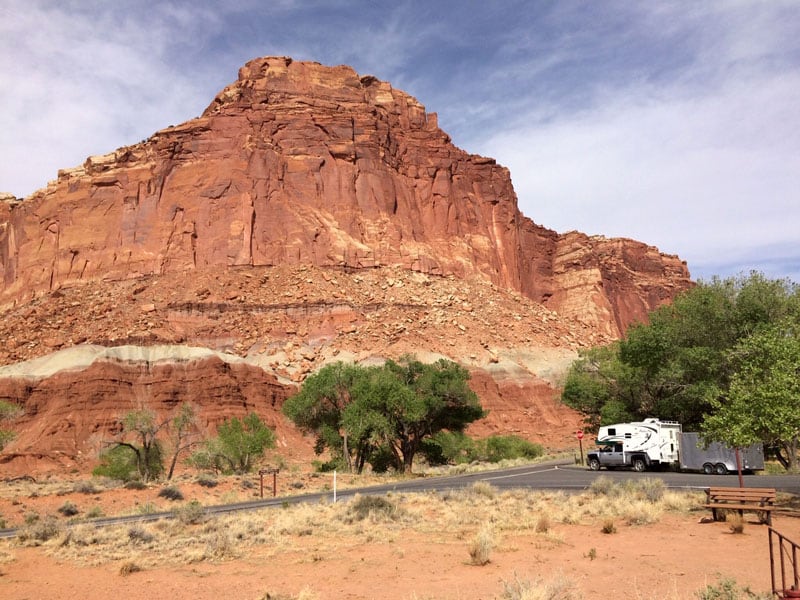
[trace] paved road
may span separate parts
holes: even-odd
[[[738,487],[738,478],[735,474],[722,476],[696,473],[612,471],[591,472],[588,468],[575,465],[570,461],[553,461],[541,464],[494,471],[486,471],[455,476],[413,479],[362,488],[342,490],[337,491],[337,499],[346,499],[358,494],[384,494],[390,492],[406,492],[443,491],[466,488],[478,481],[485,481],[499,489],[521,488],[575,492],[588,488],[595,479],[601,475],[620,481],[653,477],[662,478],[669,489],[701,489],[711,486],[723,486]],[[265,499],[225,505],[207,507],[207,512],[214,514],[257,509],[289,503],[318,502],[324,499],[333,501],[333,492],[327,492]],[[800,475],[745,475],[745,487],[766,487],[800,495]],[[97,526],[156,520],[175,516],[169,512],[144,515],[102,518],[89,521]],[[0,530],[0,538],[13,537],[16,533],[15,529]]]

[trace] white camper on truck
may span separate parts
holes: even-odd
[[[603,426],[598,430],[597,443],[602,449],[587,454],[588,466],[593,470],[599,470],[602,466],[610,469],[628,467],[640,472],[650,468],[655,468],[671,465],[679,460],[679,439],[681,432],[681,425],[676,422],[648,418],[640,422],[625,423]]]
[[[684,432],[680,423],[649,418],[640,422],[622,423],[599,427],[596,444],[601,448],[587,454],[588,467],[593,470],[623,468],[632,468],[636,471],[643,471],[649,468],[663,468],[672,466],[685,471],[693,470],[711,474],[724,474],[737,471],[735,450],[718,443],[704,444],[698,433]],[[740,451],[741,468],[745,471],[764,470],[764,456],[762,444],[756,444]]]

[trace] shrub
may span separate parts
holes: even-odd
[[[532,459],[544,455],[544,448],[539,444],[534,443],[514,435],[494,435],[487,438],[486,443],[486,459],[490,462],[498,462],[505,459],[516,459],[521,458]]]
[[[475,442],[463,432],[452,432],[440,431],[422,442],[420,451],[430,465],[459,464],[468,463],[478,459],[478,453]]]
[[[611,496],[616,490],[616,486],[613,480],[609,477],[605,475],[601,475],[594,479],[594,481],[589,485],[589,490],[593,495],[598,496],[598,495]]]
[[[97,518],[102,516],[103,514],[101,507],[97,506],[94,506],[86,512],[85,517],[91,519]]]
[[[60,513],[65,516],[72,516],[76,515],[80,512],[76,505],[70,501],[66,501],[56,510]]]
[[[206,510],[200,502],[193,500],[174,511],[175,516],[182,524],[197,524],[203,522],[206,518]]]
[[[731,533],[736,534],[743,534],[745,527],[745,521],[742,515],[736,512],[727,512],[725,520],[728,523]]]
[[[479,529],[469,549],[471,564],[481,566],[488,564],[490,561],[490,555],[495,545],[494,532],[490,526],[486,525]]]
[[[148,514],[152,514],[156,512],[156,508],[154,504],[150,502],[147,502],[137,506],[136,512],[146,515]]]
[[[92,481],[77,481],[73,486],[73,492],[89,495],[98,493],[98,490]]]
[[[348,514],[351,521],[360,521],[372,516],[388,518],[394,521],[398,516],[398,506],[383,496],[357,495],[351,502],[348,508]]]
[[[125,446],[116,446],[100,454],[100,464],[91,473],[96,476],[103,476],[122,481],[130,481],[139,478],[136,453],[132,449]]]
[[[666,488],[666,486],[663,480],[658,478],[647,477],[639,481],[638,487],[648,501],[652,503],[657,503],[663,498]]]
[[[142,567],[132,561],[125,561],[120,567],[119,574],[124,577],[133,573],[142,571]]]
[[[737,600],[750,599],[754,600],[769,599],[773,597],[771,594],[757,594],[753,592],[747,587],[740,587],[733,578],[720,578],[716,584],[710,584],[696,594],[698,600]]]
[[[124,489],[135,490],[142,490],[147,489],[147,485],[139,479],[134,479],[127,481],[124,485]]]
[[[513,582],[503,581],[503,591],[500,597],[503,600],[578,600],[582,597],[571,580],[561,574],[548,581],[538,579],[532,582],[528,580],[522,580],[515,574]]]
[[[180,489],[175,486],[166,486],[160,490],[158,496],[173,501],[183,500],[184,497]]]
[[[154,540],[154,535],[142,526],[137,524],[130,527],[128,531],[128,536],[129,540],[133,543],[149,543]]]
[[[23,542],[31,541],[37,544],[48,540],[57,536],[61,533],[62,529],[59,523],[52,517],[48,517],[44,519],[36,519],[18,532],[18,539]]]
[[[204,475],[199,476],[196,481],[198,485],[208,488],[213,488],[218,485],[218,481],[213,477],[209,475]]]
[[[616,526],[613,520],[609,518],[605,520],[601,529],[602,533],[607,534],[612,534],[617,532]]]

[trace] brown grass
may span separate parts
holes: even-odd
[[[685,512],[699,503],[699,496],[665,491],[655,500],[648,499],[640,487],[611,485],[601,494],[591,491],[580,494],[518,490],[500,491],[484,482],[466,489],[441,493],[358,496],[349,502],[288,505],[283,507],[218,516],[207,515],[198,504],[188,504],[178,510],[179,518],[139,524],[98,529],[90,525],[56,526],[48,516],[30,525],[20,536],[18,543],[43,546],[50,555],[88,565],[134,560],[139,567],[146,568],[165,563],[178,564],[237,559],[252,546],[266,547],[274,554],[294,547],[296,538],[311,536],[325,548],[335,547],[337,538],[353,536],[367,542],[376,540],[395,541],[408,529],[428,535],[432,544],[454,534],[463,541],[473,564],[487,564],[492,551],[505,551],[501,540],[504,532],[529,531],[538,535],[543,547],[561,543],[556,529],[559,523],[601,525],[608,522],[639,526],[656,522],[665,511]],[[182,513],[189,506],[189,515]]]

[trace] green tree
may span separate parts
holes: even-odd
[[[161,476],[164,470],[162,445],[158,438],[159,431],[165,426],[166,422],[158,423],[156,415],[153,411],[146,409],[138,409],[126,413],[121,420],[122,429],[120,435],[122,439],[111,442],[113,448],[124,447],[129,449],[135,458],[136,470],[140,478],[144,481],[154,480]]]
[[[169,422],[169,429],[172,455],[167,475],[167,480],[171,480],[180,454],[188,450],[199,442],[199,432],[197,428],[197,412],[194,406],[188,402],[184,402],[180,406],[177,413]]]
[[[748,276],[703,282],[650,314],[649,323],[633,325],[626,333],[625,339],[604,349],[595,349],[583,354],[569,371],[562,396],[565,403],[585,412],[591,425],[655,416],[679,421],[689,428],[698,428],[713,408],[709,400],[716,395],[723,398],[737,367],[729,360],[728,351],[750,334],[786,318],[797,319],[800,294],[796,285],[786,280],[770,280],[755,272]]]
[[[199,466],[212,466],[220,470],[241,473],[249,472],[253,468],[255,460],[263,455],[266,449],[275,447],[275,436],[273,431],[267,427],[256,413],[252,412],[242,419],[235,417],[224,421],[217,427],[217,437],[208,441],[203,451],[194,457],[195,464]]]
[[[319,455],[327,449],[333,454],[335,462],[341,461],[343,467],[352,472],[358,464],[363,467],[365,447],[357,443],[354,451],[350,432],[343,422],[344,411],[353,402],[353,391],[358,383],[368,377],[369,368],[340,362],[328,365],[306,378],[300,391],[285,402],[283,408],[284,414],[304,431],[314,432],[316,436],[315,450]],[[351,420],[357,421],[354,415]]]
[[[364,367],[339,363],[327,366],[307,379],[300,392],[284,404],[284,413],[303,430],[315,432],[317,439],[316,449],[319,454],[328,447],[350,470],[360,471],[366,462],[383,466],[388,455],[397,471],[411,471],[413,459],[423,440],[442,430],[461,432],[469,423],[485,415],[476,396],[468,386],[469,372],[453,362],[442,360],[429,366],[406,356],[398,362],[388,361],[381,367]]]
[[[733,373],[728,390],[718,388],[710,392],[711,410],[702,426],[707,438],[723,442],[735,447],[745,447],[757,442],[763,442],[776,448],[779,461],[789,470],[795,471],[800,433],[800,340],[797,323],[785,319],[781,324],[758,331],[740,341],[728,354]]]
[[[22,409],[16,405],[6,401],[0,400],[0,424],[4,421],[9,421],[17,417],[22,413]],[[17,436],[14,431],[7,429],[0,428],[0,451]]]
[[[470,424],[486,415],[477,396],[468,386],[470,375],[468,370],[454,362],[442,359],[432,364],[425,364],[409,356],[404,356],[399,362],[387,361],[385,367],[412,391],[399,402],[401,398],[396,395],[391,396],[384,413],[392,429],[393,438],[386,440],[396,458],[398,471],[407,472],[412,471],[413,460],[423,441],[439,431],[461,432]]]

